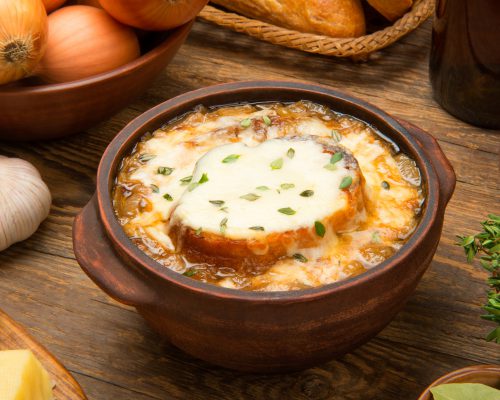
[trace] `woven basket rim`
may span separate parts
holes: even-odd
[[[201,19],[271,43],[316,54],[321,54],[329,56],[363,58],[376,51],[388,46],[415,29],[432,15],[436,0],[416,0],[411,9],[392,25],[378,31],[356,38],[335,38],[328,36],[301,32],[281,27],[255,19],[249,18],[233,12],[227,12],[208,4],[199,15]]]

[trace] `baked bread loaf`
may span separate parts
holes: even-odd
[[[414,0],[368,0],[368,3],[381,14],[387,19],[391,21],[395,21],[405,14],[412,5]]]
[[[228,9],[249,17],[254,18],[287,28],[303,32],[312,33],[334,37],[358,37],[365,34],[365,21],[363,9],[360,0],[213,0],[212,2]]]

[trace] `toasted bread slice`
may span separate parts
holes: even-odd
[[[195,262],[197,258],[207,263],[207,258],[219,265],[228,265],[234,268],[262,266],[274,263],[280,258],[292,256],[301,249],[320,246],[324,241],[335,240],[335,233],[355,228],[364,211],[363,190],[363,177],[356,160],[349,151],[326,138],[308,136],[268,140],[252,148],[240,143],[229,144],[212,149],[199,160],[193,174],[193,182],[179,200],[170,218],[170,235],[176,248],[188,252]]]

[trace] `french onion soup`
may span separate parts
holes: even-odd
[[[335,112],[326,107],[305,101],[291,104],[273,103],[235,105],[213,108],[200,107],[143,138],[121,163],[113,190],[113,198],[116,214],[127,235],[144,252],[164,266],[194,279],[230,288],[260,291],[299,290],[335,282],[364,272],[392,256],[407,240],[418,223],[424,198],[419,171],[414,161],[367,124],[353,117]]]

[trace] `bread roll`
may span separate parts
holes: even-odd
[[[365,22],[364,15],[360,0],[213,0],[212,2],[228,9],[249,17],[254,18],[287,28],[304,32],[319,34],[334,37],[357,37],[365,34]]]
[[[413,0],[368,0],[368,3],[388,20],[393,21],[398,19],[407,12],[407,10],[413,5]]]

